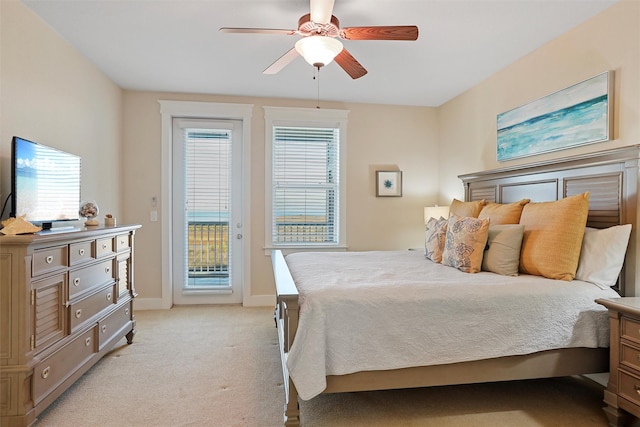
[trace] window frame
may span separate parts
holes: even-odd
[[[265,116],[265,242],[265,254],[269,254],[271,250],[280,249],[285,251],[300,250],[346,250],[347,246],[346,225],[346,183],[347,179],[346,156],[347,126],[349,110],[278,107],[264,106]],[[311,128],[324,127],[338,128],[338,139],[339,173],[337,221],[338,225],[338,242],[330,244],[322,243],[274,243],[272,238],[273,206],[273,130],[274,126],[307,127]]]

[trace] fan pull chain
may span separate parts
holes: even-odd
[[[320,109],[320,104],[319,106],[320,98],[320,65],[318,65],[317,67],[316,65],[317,75],[317,103],[316,108],[319,109]],[[315,75],[314,74],[314,79],[316,79]]]

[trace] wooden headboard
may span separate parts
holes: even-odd
[[[533,202],[552,201],[587,191],[590,192],[587,227],[602,228],[620,224],[633,224],[632,232],[626,256],[625,264],[616,289],[622,295],[633,296],[640,295],[640,285],[636,286],[636,249],[637,195],[639,172],[640,144],[621,148],[537,163],[468,174],[458,175],[465,187],[465,200],[470,201],[485,199],[489,202],[508,203],[528,198]]]

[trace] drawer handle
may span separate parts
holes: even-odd
[[[634,385],[634,389],[639,396],[640,394],[640,385],[636,384]]]
[[[87,337],[85,340],[85,346],[88,346],[86,347],[90,346],[91,342],[91,337]]]
[[[105,243],[102,244],[102,249],[106,249],[107,248],[107,244]]]
[[[80,256],[84,256],[85,252],[85,249],[84,248],[80,248],[78,252]]]
[[[124,246],[126,244],[125,240],[121,240],[120,243],[121,246]]]
[[[124,312],[126,313],[124,314],[128,316],[129,314],[129,308],[126,308]]]
[[[110,271],[110,267],[105,267],[105,273],[109,273]]]
[[[106,299],[109,301],[111,301],[112,297],[112,293],[110,292],[106,294]]]
[[[105,334],[107,327],[106,323],[105,325],[102,325],[101,329],[103,334],[104,332]]]
[[[42,370],[41,375],[41,376],[43,379],[47,379],[50,373],[50,366],[48,366]]]
[[[82,315],[82,309],[77,309],[75,312],[75,316],[78,320]]]
[[[75,278],[73,281],[74,286],[77,286],[75,287],[79,286],[80,282],[80,278]]]
[[[51,264],[53,262],[54,258],[52,255],[50,255],[46,257],[45,261],[47,264]]]

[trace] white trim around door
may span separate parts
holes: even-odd
[[[160,299],[136,300],[139,309],[166,309],[173,306],[171,252],[173,243],[171,234],[172,214],[171,180],[172,174],[172,134],[173,118],[179,117],[198,118],[235,119],[242,121],[242,137],[243,145],[242,154],[243,174],[242,182],[243,202],[243,232],[245,243],[243,249],[243,269],[242,273],[243,291],[243,305],[260,305],[250,301],[251,291],[250,249],[251,235],[250,200],[251,166],[251,121],[253,109],[253,104],[235,104],[188,101],[158,100],[162,117],[161,164],[161,210],[162,274],[162,294]]]

